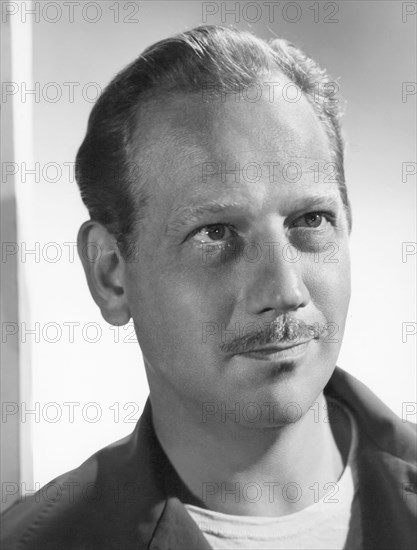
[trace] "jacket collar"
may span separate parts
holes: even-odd
[[[416,525],[417,451],[416,425],[399,419],[377,396],[362,383],[341,369],[337,367],[325,390],[325,394],[335,397],[346,405],[351,411],[356,419],[359,431],[357,458],[359,485],[359,497],[362,525],[363,549],[408,549],[414,547],[417,539]]]
[[[188,491],[171,464],[164,452],[156,436],[153,426],[151,405],[149,397],[142,415],[133,435],[136,460],[136,471],[140,476],[138,487],[140,491],[140,510],[135,510],[139,513],[140,519],[137,532],[139,537],[140,547],[152,550],[183,550],[190,549],[207,550],[211,548],[202,533],[189,514],[181,501],[181,496]]]
[[[415,540],[415,517],[413,511],[413,500],[416,496],[416,469],[415,432],[411,424],[403,422],[363,384],[337,366],[323,393],[341,401],[348,407],[356,419],[359,430],[358,455],[357,459],[359,479],[359,499],[362,523],[363,549],[389,548],[404,549],[413,547]],[[209,545],[181,501],[181,493],[186,489],[160,446],[153,428],[151,406],[149,398],[134,433],[130,456],[132,470],[138,478],[140,497],[136,513],[141,517],[137,529],[141,547],[151,550],[210,549]]]

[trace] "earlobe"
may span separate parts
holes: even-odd
[[[83,223],[79,230],[77,244],[78,252],[83,265],[91,295],[101,311],[103,317],[110,324],[119,326],[128,323],[131,317],[127,302],[127,296],[125,290],[125,262],[120,253],[114,236],[99,222],[90,220]]]

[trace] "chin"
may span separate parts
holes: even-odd
[[[277,363],[261,362],[266,364],[252,366],[252,371],[246,378],[243,374],[248,374],[245,368],[240,372],[240,376],[219,388],[219,392],[223,397],[224,409],[230,411],[238,409],[241,424],[255,428],[262,428],[290,424],[299,421],[314,404],[318,397],[325,387],[335,368],[335,358],[323,360],[305,361],[301,363],[292,361],[284,361]]]

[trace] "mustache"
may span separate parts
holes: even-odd
[[[309,324],[288,314],[284,314],[270,323],[265,323],[263,328],[233,339],[229,342],[223,342],[220,346],[221,351],[225,353],[240,353],[247,352],[265,345],[294,342],[301,340],[319,339],[323,334],[327,332],[326,323],[319,323]]]

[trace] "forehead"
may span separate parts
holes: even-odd
[[[266,87],[261,85],[261,90],[265,92],[257,101],[250,101],[236,94],[205,100],[202,94],[189,94],[168,99],[165,103],[161,101],[141,112],[139,128],[139,161],[142,165],[152,187],[149,191],[152,200],[157,205],[175,206],[191,197],[207,197],[227,194],[228,190],[248,195],[255,193],[266,195],[272,187],[282,186],[282,192],[299,194],[307,182],[312,185],[311,174],[332,160],[328,137],[323,126],[306,98],[302,96],[298,101],[287,101],[282,93],[275,93],[272,102]],[[296,172],[300,175],[298,182],[288,186],[289,181],[294,179]],[[254,189],[254,177],[257,185]]]

